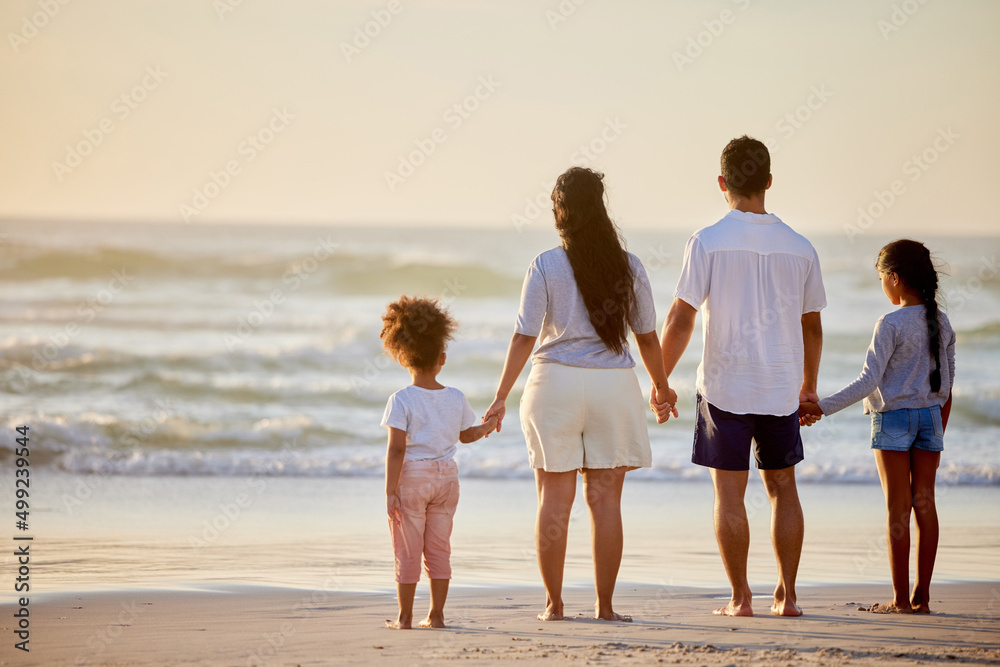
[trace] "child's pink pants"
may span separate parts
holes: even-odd
[[[450,537],[459,496],[458,468],[454,460],[444,461],[404,461],[397,492],[400,499],[402,519],[400,523],[389,522],[395,557],[395,574],[397,583],[411,584],[419,581],[422,554],[427,576],[432,579],[451,579],[450,552]]]

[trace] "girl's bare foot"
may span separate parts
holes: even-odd
[[[419,627],[424,628],[445,628],[446,626],[443,619],[443,614],[433,614],[429,613],[427,617],[419,623]]]
[[[875,604],[868,608],[867,611],[872,613],[887,614],[893,613],[900,614],[912,614],[913,610],[909,605],[903,606],[890,602],[891,603]]]
[[[713,611],[714,615],[736,616],[747,617],[753,616],[752,608],[749,602],[748,603],[737,605],[731,600],[726,606]]]
[[[385,621],[385,626],[390,629],[412,629],[412,617],[405,617],[401,615],[394,621],[387,619]]]

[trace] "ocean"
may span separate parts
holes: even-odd
[[[16,426],[30,426],[33,469],[78,475],[331,478],[382,476],[386,432],[378,425],[388,396],[409,382],[408,374],[382,353],[378,337],[384,305],[402,294],[440,297],[461,324],[440,381],[463,390],[479,415],[491,402],[513,327],[523,274],[534,255],[558,244],[556,233],[541,222],[526,228],[455,229],[352,227],[24,222],[0,222],[0,387],[9,442]],[[1000,279],[996,263],[1000,238],[939,237],[924,239],[944,264],[943,302],[958,334],[954,407],[939,474],[939,485],[1000,486]],[[844,234],[810,236],[820,255],[829,304],[823,315],[825,339],[820,376],[820,395],[830,394],[858,376],[876,319],[893,308],[882,294],[873,266],[876,251],[887,239],[873,233],[849,239]],[[802,483],[879,483],[869,446],[869,421],[858,404],[804,431],[807,460],[797,468]],[[671,381],[680,394],[680,418],[658,426],[649,415],[654,467],[630,473],[634,479],[709,483],[708,471],[690,464],[695,371],[701,351],[700,327]],[[531,478],[516,412],[524,377],[510,397],[503,432],[458,449],[461,474],[468,478]],[[643,261],[652,283],[660,326],[669,305],[689,232],[626,231],[628,246]],[[12,447],[3,447],[0,456],[5,468],[13,463]],[[649,383],[640,365],[637,369],[643,387]]]

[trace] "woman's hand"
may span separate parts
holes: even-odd
[[[495,417],[496,419],[496,432],[500,432],[502,425],[502,421],[505,415],[505,400],[498,398],[496,398],[491,406],[487,410],[482,419],[482,423],[486,423]]]
[[[679,414],[676,407],[677,395],[675,391],[669,387],[664,389],[653,386],[651,390],[650,399],[650,406],[657,419],[657,423],[663,423],[669,420],[670,416],[677,418]]]

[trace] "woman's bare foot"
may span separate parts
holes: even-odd
[[[424,628],[445,628],[446,626],[443,619],[443,614],[433,614],[429,613],[427,617],[419,623],[419,627]]]
[[[734,616],[747,617],[753,616],[752,608],[750,603],[736,605],[732,600],[726,606],[713,611],[714,615]]]
[[[801,608],[794,602],[788,600],[781,602],[776,601],[771,607],[771,615],[794,617],[801,616],[803,613]]]
[[[557,609],[556,607],[548,607],[541,613],[537,615],[537,620],[544,621],[554,621],[573,620],[571,619],[567,619],[563,614],[561,606]]]
[[[395,621],[387,619],[385,621],[385,626],[390,629],[412,629],[412,617],[400,615]]]
[[[612,621],[625,622],[633,622],[632,616],[626,615],[622,615],[612,611],[605,615],[597,614],[594,617],[600,620]]]
[[[909,605],[905,606],[900,606],[892,602],[881,604],[875,604],[865,610],[872,613],[887,614],[893,613],[898,614],[912,614],[913,610]]]

